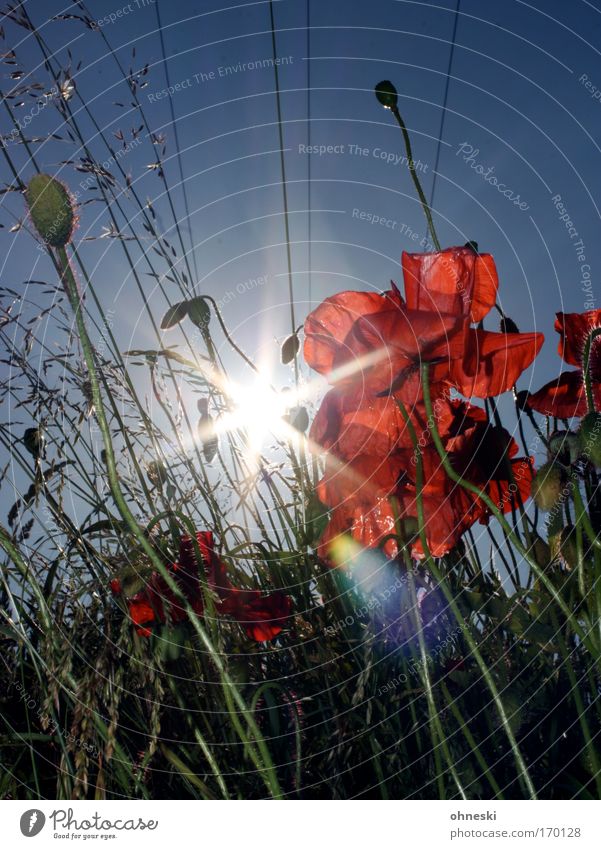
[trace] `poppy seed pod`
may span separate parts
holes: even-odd
[[[601,414],[596,412],[590,412],[582,419],[579,432],[580,448],[580,453],[583,458],[588,460],[596,466],[601,466]]]
[[[561,498],[563,478],[560,468],[554,462],[547,462],[538,470],[532,482],[531,494],[535,502],[540,509],[544,511],[550,511]]]
[[[375,88],[375,94],[380,104],[387,109],[394,109],[397,107],[398,97],[396,88],[389,80],[385,80],[378,83]]]
[[[45,243],[51,247],[60,248],[68,244],[72,236],[76,220],[72,198],[63,184],[47,174],[38,174],[31,178],[24,193],[32,221],[37,231]]]

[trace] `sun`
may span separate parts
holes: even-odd
[[[291,404],[291,397],[293,393],[278,391],[271,385],[267,376],[259,372],[247,383],[228,382],[227,393],[233,407],[222,419],[220,425],[225,430],[239,429],[244,432],[248,447],[253,454],[258,454],[270,437],[285,438],[289,429],[284,417]]]

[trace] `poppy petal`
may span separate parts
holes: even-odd
[[[560,340],[558,346],[558,353],[569,365],[582,366],[582,359],[586,341],[592,330],[601,328],[601,310],[592,310],[584,313],[572,313],[566,314],[560,312],[556,314],[555,329],[560,335]]]
[[[529,367],[537,355],[544,341],[544,334],[538,333],[503,334],[474,329],[469,329],[465,359],[453,361],[451,365],[451,381],[460,393],[469,398],[473,396],[484,398],[499,395],[513,387],[524,370]]]
[[[486,316],[495,303],[498,289],[498,277],[494,260],[490,254],[476,254],[471,248],[455,247],[440,252],[415,254],[403,252],[402,263],[407,304],[410,309],[467,315],[475,323]]]
[[[588,409],[582,374],[580,370],[561,373],[557,379],[552,380],[536,392],[529,394],[527,402],[530,408],[546,416],[568,419],[574,417],[581,417],[585,415]]]

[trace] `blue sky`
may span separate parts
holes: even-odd
[[[486,3],[462,0],[436,182],[434,216],[442,245],[462,244],[470,238],[495,256],[501,280],[500,303],[523,331],[542,330],[548,338],[531,379],[535,389],[560,371],[553,321],[555,311],[582,311],[589,305],[601,307],[599,217],[597,197],[601,120],[601,4],[584,0]],[[324,297],[342,289],[386,288],[390,279],[401,280],[399,261],[402,250],[420,251],[426,225],[404,163],[401,135],[391,115],[377,105],[372,88],[382,78],[392,79],[399,92],[399,106],[410,132],[426,195],[432,191],[456,0],[438,3],[391,0],[366,2],[279,0],[273,3],[279,68],[296,324]],[[140,97],[153,130],[167,137],[166,171],[187,249],[193,242],[197,293],[214,295],[235,338],[253,358],[277,362],[278,345],[290,326],[280,155],[273,68],[262,66],[272,55],[269,3],[131,1],[109,0],[88,7],[125,67],[150,65]],[[58,62],[67,67],[71,50],[77,87],[106,133],[138,125],[119,72],[100,36],[74,20],[48,23],[42,30]],[[152,347],[153,338],[118,242],[107,239],[80,243],[106,309],[114,310],[115,332],[126,347]],[[146,138],[121,159],[142,197],[152,197],[160,224],[174,244],[173,221],[157,175],[145,167],[152,159]],[[53,271],[25,233],[14,239],[5,232],[4,281],[50,277]],[[75,193],[85,176],[60,160],[81,156],[76,146],[56,141],[35,147],[40,168],[60,175]],[[7,24],[7,31],[21,41],[16,52],[35,78],[44,79],[39,53],[26,31]],[[82,209],[78,239],[99,236],[108,218],[94,203]],[[82,13],[75,5],[29,0],[28,11],[38,25],[56,13]],[[30,133],[61,129],[54,107],[44,109],[30,126]],[[99,162],[107,160],[107,151],[82,113],[82,126]],[[148,277],[148,297],[157,316],[167,305]],[[10,149],[26,177],[33,172],[23,150]],[[165,67],[157,26],[157,7],[161,18],[167,62]],[[191,214],[188,222],[180,178],[181,165]],[[177,158],[171,108],[175,114],[181,154]],[[8,197],[6,206],[18,214],[20,198]],[[289,370],[277,373],[282,384],[290,380]],[[306,153],[309,142],[326,152]],[[486,178],[495,175],[505,195]],[[166,96],[166,72],[174,91]],[[486,326],[496,330],[495,315]],[[3,114],[3,132],[11,129]]]

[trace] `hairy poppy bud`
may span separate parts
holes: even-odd
[[[538,507],[544,511],[550,511],[561,498],[563,478],[560,468],[554,462],[547,462],[537,471],[532,482],[531,493],[534,500]]]
[[[169,308],[162,318],[160,326],[162,330],[170,329],[181,322],[188,312],[188,302],[179,302]]]
[[[548,565],[551,560],[551,551],[549,546],[540,536],[536,534],[533,539],[531,550],[535,559],[540,566],[545,567]]]
[[[397,91],[394,85],[389,80],[385,80],[378,83],[375,88],[375,93],[378,100],[381,105],[388,109],[395,109],[397,105],[398,99]]]
[[[159,461],[154,460],[149,462],[146,469],[149,480],[154,486],[159,487],[163,485],[167,480],[167,475],[165,467],[163,463]]]
[[[285,339],[281,347],[280,356],[281,354],[281,362],[285,365],[291,363],[295,358],[300,348],[300,341],[295,332]]]
[[[295,429],[303,433],[309,428],[309,416],[305,406],[298,406],[291,409],[289,413],[288,420],[291,426]]]
[[[577,434],[567,431],[555,431],[549,438],[548,446],[550,458],[556,457],[566,465],[576,462],[580,454],[580,440]]]
[[[202,330],[207,328],[209,324],[211,315],[209,306],[204,297],[199,296],[192,299],[187,302],[187,313],[189,318],[195,326]]]
[[[562,529],[560,540],[559,553],[566,566],[570,569],[578,568],[578,551],[576,533],[576,529],[571,524]]]
[[[580,448],[580,453],[583,458],[588,460],[596,466],[601,466],[601,414],[596,412],[589,413],[582,419],[579,432]]]
[[[46,244],[54,248],[64,248],[71,240],[75,223],[75,214],[71,196],[63,184],[56,180],[48,174],[36,174],[29,182],[25,191],[25,198],[34,226]]]
[[[44,443],[44,437],[41,428],[34,427],[26,430],[23,437],[23,442],[26,449],[35,459],[39,459],[43,455]]]

